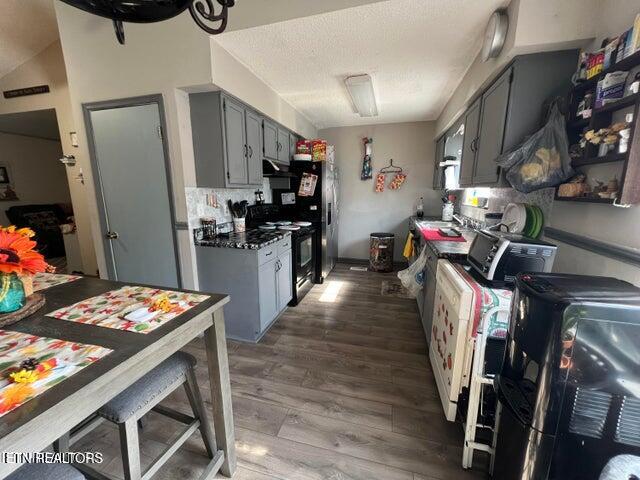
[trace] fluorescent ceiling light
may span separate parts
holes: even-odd
[[[345,85],[357,113],[362,117],[370,117],[377,116],[378,113],[375,96],[370,75],[364,74],[365,75],[360,75],[348,77],[345,80]]]

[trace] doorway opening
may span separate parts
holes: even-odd
[[[0,115],[0,226],[30,227],[36,234],[37,248],[58,273],[82,273],[82,264],[79,243],[76,231],[72,204],[65,166],[60,160],[63,154],[55,108]]]

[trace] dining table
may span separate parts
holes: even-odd
[[[40,292],[46,297],[44,307],[13,324],[1,328],[4,330],[104,347],[112,350],[108,354],[6,414],[0,418],[0,478],[4,478],[21,465],[13,454],[40,452],[92,415],[102,406],[147,374],[161,362],[198,337],[204,337],[211,395],[211,409],[207,416],[215,435],[216,445],[212,453],[219,458],[220,473],[231,478],[236,470],[236,460],[232,406],[223,307],[230,299],[228,295],[208,293],[206,299],[150,332],[142,333],[53,318],[46,315],[53,311],[131,284],[88,277],[83,277],[74,281],[53,286]],[[185,293],[204,293],[185,290],[169,289]]]

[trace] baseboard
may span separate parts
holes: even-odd
[[[369,265],[369,259],[361,259],[344,257],[339,257],[336,262],[340,263],[358,265]],[[394,261],[393,265],[395,269],[401,270],[407,267],[407,262],[401,262],[403,261],[398,262]]]

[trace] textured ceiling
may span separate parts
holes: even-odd
[[[58,33],[53,4],[53,0],[0,0],[0,77],[5,75],[40,52],[58,38]]]
[[[385,123],[436,119],[479,49],[484,28],[493,10],[506,4],[504,0],[390,0],[357,7],[223,34],[216,37],[216,41],[267,83],[286,100],[307,117],[319,128],[374,123]],[[375,118],[361,118],[354,113],[343,83],[345,76],[366,73],[372,75],[380,115]]]

